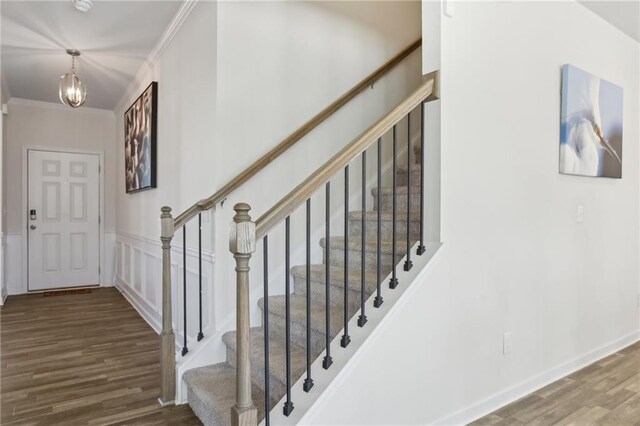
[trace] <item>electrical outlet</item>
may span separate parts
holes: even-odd
[[[576,222],[579,223],[583,223],[584,219],[584,208],[582,205],[578,205],[577,207],[576,218]]]
[[[512,350],[512,345],[511,332],[505,332],[503,335],[503,355],[508,355]]]

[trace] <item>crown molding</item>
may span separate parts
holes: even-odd
[[[51,109],[62,110],[67,112],[80,113],[103,114],[111,116],[114,116],[114,112],[111,110],[86,107],[82,107],[75,109],[58,103],[54,103],[36,100],[26,99],[13,97],[6,103],[10,107],[13,105],[35,107]],[[10,115],[10,108],[9,112]]]
[[[158,59],[166,49],[196,6],[199,0],[185,0],[184,2],[158,41],[137,72],[132,82],[131,81],[120,100],[113,111],[122,111],[130,102],[136,88],[143,83],[143,79],[149,72]]]

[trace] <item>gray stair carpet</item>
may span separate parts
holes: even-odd
[[[378,218],[377,203],[380,196],[380,237],[381,281],[387,276],[392,269],[393,187],[372,188],[374,210],[363,212],[359,210],[349,213],[348,264],[346,268],[347,276],[348,318],[359,314],[362,283],[361,262],[364,256],[365,265],[364,294],[365,301],[376,291],[377,284],[378,230]],[[309,265],[309,286],[311,299],[310,314],[310,348],[313,361],[325,350],[326,335],[326,263],[329,264],[330,299],[329,304],[330,325],[329,336],[331,341],[344,327],[345,269],[344,260],[345,236],[331,236],[329,240],[329,259],[325,255],[326,243],[325,237],[320,240],[320,248],[323,254],[323,264]],[[188,402],[205,425],[230,425],[230,411],[235,399],[236,332],[231,330],[222,337],[227,349],[227,362],[189,370],[183,377],[188,387]],[[418,162],[421,149],[417,145],[410,175],[411,186],[407,186],[409,172],[406,164],[397,166],[396,199],[396,264],[406,253],[407,223],[410,223],[411,245],[419,238],[420,168]],[[295,382],[306,373],[307,323],[306,295],[307,291],[307,265],[298,265],[291,268],[293,292],[290,297],[291,367],[291,384]],[[285,295],[268,297],[270,366],[269,370],[270,392],[270,409],[286,394],[285,321]],[[258,411],[259,423],[264,417],[265,380],[264,328],[258,327],[250,330],[251,356],[251,369],[253,388],[252,396]],[[407,194],[410,190],[411,196],[410,215],[407,221]],[[365,229],[363,254],[362,227],[363,214]],[[264,313],[264,298],[257,303]],[[388,290],[388,282],[380,284]]]

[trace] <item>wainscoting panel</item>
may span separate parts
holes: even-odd
[[[118,232],[116,236],[116,285],[149,324],[159,333],[161,329],[162,288],[161,277],[162,254],[160,242],[126,233]],[[199,296],[198,251],[188,247],[186,252],[187,262],[186,267],[187,315],[186,319],[188,342],[195,340],[199,330]],[[184,289],[183,246],[172,246],[172,269],[171,273],[172,279],[173,324],[176,335],[176,341],[179,346],[183,346],[184,326]],[[212,294],[214,255],[210,252],[202,252],[202,328],[206,331],[212,317]]]

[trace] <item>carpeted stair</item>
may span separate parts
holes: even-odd
[[[227,362],[189,370],[183,377],[188,387],[188,401],[193,410],[205,425],[230,425],[230,409],[235,401],[236,331],[229,331],[222,337],[227,349]],[[306,372],[306,264],[291,267],[293,293],[291,297],[291,355],[292,383],[296,382]],[[270,385],[271,409],[285,394],[285,295],[269,296],[270,366]],[[330,338],[334,338],[343,329],[344,283],[344,236],[330,237],[330,259],[322,259],[330,264]],[[316,359],[325,348],[325,282],[326,264],[310,265],[311,287],[311,343],[312,359]],[[349,263],[348,268],[349,316],[358,315],[360,297],[362,246],[361,242],[362,210],[349,213]],[[380,196],[381,236],[381,280],[388,275],[392,267],[392,206],[393,190],[390,186],[371,190],[374,208]],[[258,422],[264,418],[264,332],[262,327],[251,328],[251,361],[254,403],[258,409]],[[407,217],[407,164],[397,166],[396,199],[397,203],[396,222],[396,264],[406,253]],[[376,290],[377,230],[377,211],[366,211],[365,216],[365,300]],[[417,241],[419,233],[420,167],[417,163],[411,166],[411,241]],[[323,237],[320,241],[324,257],[326,241]],[[419,146],[414,149],[416,161],[420,155]],[[259,300],[259,309],[264,310],[264,299]],[[341,349],[332,347],[333,352]]]

